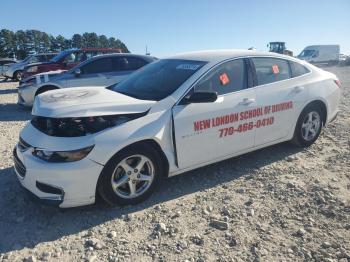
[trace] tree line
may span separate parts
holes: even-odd
[[[15,32],[7,29],[0,29],[0,57],[14,57],[18,59],[24,59],[27,55],[44,52],[59,52],[66,49],[75,48],[91,47],[108,48],[119,48],[124,52],[129,52],[129,51],[125,44],[120,40],[113,37],[107,37],[104,35],[98,35],[95,33],[90,33],[86,32],[82,35],[78,34],[74,34],[71,39],[67,39],[61,35],[55,36],[36,30],[19,30]]]

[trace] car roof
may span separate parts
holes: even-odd
[[[56,52],[52,52],[48,53],[41,53],[33,54],[33,56],[46,55],[55,55],[59,53]]]
[[[127,53],[112,53],[108,54],[103,54],[94,56],[90,58],[90,61],[93,60],[102,58],[107,57],[129,57],[142,58],[148,61],[158,59],[155,57],[146,55],[142,55]]]
[[[281,58],[291,58],[291,57],[275,53],[263,51],[250,50],[240,49],[226,49],[224,50],[209,50],[190,52],[178,54],[174,56],[168,57],[167,58],[171,59],[175,59],[196,60],[201,61],[216,62],[221,61],[232,58],[250,56],[271,56]]]
[[[75,49],[71,49],[74,50],[89,51],[97,51],[106,52],[115,51],[119,53],[122,53],[122,49],[118,48],[95,48],[83,47],[85,48]]]

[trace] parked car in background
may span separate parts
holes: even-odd
[[[110,54],[108,55],[101,55],[93,57],[79,64],[70,70],[65,72],[52,71],[51,73],[44,73],[29,77],[19,86],[18,93],[18,104],[26,106],[32,106],[35,96],[48,91],[56,89],[65,88],[79,87],[83,86],[106,87],[119,82],[136,70],[156,60],[156,58],[150,56],[130,54]]]
[[[57,55],[57,53],[40,53],[38,54],[30,55],[26,58],[23,60],[19,62],[4,66],[3,69],[2,75],[6,78],[10,78],[17,81],[21,81],[23,72],[25,66],[28,65],[40,62],[46,62],[48,61]]]
[[[63,51],[53,58],[48,62],[30,65],[26,66],[23,73],[23,79],[25,79],[29,76],[50,71],[61,70],[68,70],[72,68],[78,64],[94,56],[103,54],[114,53],[122,53],[121,49],[97,48],[84,48],[80,49],[72,49]]]
[[[6,65],[8,65],[18,62],[16,59],[10,58],[0,58],[0,75],[2,75],[3,71],[3,67]]]
[[[243,50],[219,50],[188,53],[158,60],[133,73],[119,84],[105,88],[83,87],[52,91],[39,95],[35,100],[32,112],[33,118],[20,133],[19,141],[14,151],[14,169],[21,185],[41,200],[62,207],[70,207],[95,203],[96,194],[112,205],[126,205],[139,203],[149,197],[165,177],[172,176],[242,154],[285,141],[292,141],[301,147],[308,147],[316,141],[323,127],[337,116],[340,97],[340,82],[335,75],[296,58],[272,53]]]
[[[332,65],[337,64],[339,63],[340,53],[340,46],[338,45],[314,45],[310,46],[307,46],[298,56],[298,58],[314,64],[327,64]]]
[[[339,57],[339,61],[342,62],[347,60],[348,56],[344,54],[340,54]]]

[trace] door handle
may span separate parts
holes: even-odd
[[[240,103],[240,105],[245,105],[245,106],[255,102],[256,100],[253,98],[244,98]]]
[[[304,90],[304,87],[302,86],[298,86],[294,87],[293,91],[296,93],[298,93]]]

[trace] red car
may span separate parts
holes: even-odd
[[[23,71],[23,75],[22,78],[23,80],[29,76],[50,71],[63,70],[68,70],[80,63],[94,56],[102,54],[115,53],[122,53],[121,49],[97,48],[84,48],[80,49],[72,49],[63,51],[54,57],[48,62],[31,64],[25,67]]]

